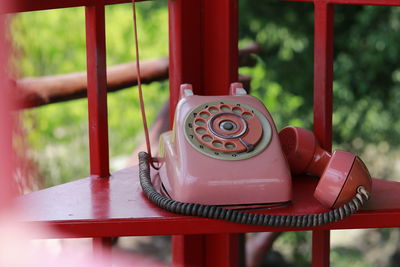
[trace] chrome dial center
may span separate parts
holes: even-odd
[[[229,132],[233,131],[237,129],[237,126],[234,122],[230,121],[222,121],[220,125],[220,129],[224,131]]]

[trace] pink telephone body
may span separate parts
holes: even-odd
[[[161,164],[160,172],[161,184],[163,194],[176,201],[202,204],[231,206],[244,205],[282,205],[291,201],[291,176],[289,167],[282,150],[274,121],[262,102],[254,97],[248,95],[240,83],[232,83],[229,96],[205,96],[193,95],[192,87],[188,84],[181,85],[181,97],[176,109],[173,130],[165,133],[160,137],[160,149],[159,156]]]

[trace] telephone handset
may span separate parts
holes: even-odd
[[[157,205],[169,211],[183,214],[221,219],[242,223],[270,226],[315,226],[330,223],[344,218],[356,212],[368,199],[371,188],[371,179],[368,171],[362,161],[356,156],[344,151],[335,151],[332,155],[320,148],[312,132],[304,129],[293,127],[286,127],[278,134],[271,116],[263,104],[256,98],[248,95],[240,83],[232,83],[229,96],[202,96],[194,95],[190,84],[181,85],[181,97],[176,109],[173,130],[163,134],[160,138],[159,172],[154,179],[159,179],[161,193],[155,190],[151,181],[148,155],[144,152],[139,155],[140,163],[140,179],[143,190],[147,197]],[[324,206],[333,210],[324,213],[307,215],[269,215],[251,213],[235,210],[236,207],[274,207],[291,204],[291,173],[295,175],[303,173],[321,176],[314,195]]]

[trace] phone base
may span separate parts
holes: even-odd
[[[292,194],[291,177],[288,165],[281,147],[276,127],[270,114],[261,101],[254,97],[246,95],[240,84],[233,84],[231,94],[224,96],[205,96],[193,95],[189,85],[181,85],[182,96],[176,108],[173,130],[162,134],[160,138],[159,160],[161,167],[159,171],[161,181],[170,198],[180,202],[219,206],[253,205],[272,206],[291,201]]]
[[[175,145],[176,140],[172,140],[173,132],[168,132],[161,135],[160,150],[165,157],[160,158],[161,167],[159,171],[161,190],[161,183],[164,187],[165,195],[174,200],[187,203],[196,203],[209,205],[226,206],[248,205],[273,206],[286,204],[291,201],[291,177],[286,162],[280,149],[279,143],[273,141],[267,150],[251,159],[240,161],[229,161],[217,160],[197,153],[189,146],[187,151],[182,151],[176,152]],[[277,139],[277,134],[272,137]]]
[[[227,209],[244,210],[273,209],[277,209],[286,207],[290,205],[291,205],[291,201],[286,201],[288,202],[270,203],[253,203],[245,204],[241,203],[241,204],[219,205],[214,205],[220,207]],[[164,196],[174,200],[167,191],[161,180],[160,175],[157,173],[153,175],[152,181],[155,189]]]

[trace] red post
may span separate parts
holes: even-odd
[[[229,87],[230,83],[238,81],[238,5],[237,0],[203,0],[203,61],[203,86],[201,89],[201,94],[208,95],[224,95],[228,94]]]
[[[244,234],[210,234],[208,235],[188,235],[174,236],[173,243],[173,262],[174,266],[205,266],[209,267],[213,266],[220,267],[236,267],[245,265],[244,242]]]
[[[109,159],[108,136],[107,103],[106,60],[105,22],[105,9],[103,1],[97,1],[95,5],[86,7],[86,40],[87,62],[88,95],[89,125],[90,166],[90,173],[93,179],[100,178],[108,179],[109,175]],[[110,250],[111,238],[95,238],[93,241],[93,247],[95,255],[103,255]],[[93,205],[107,207],[109,203],[99,203],[96,201]],[[109,188],[104,188],[107,193]]]
[[[328,230],[317,230],[312,232],[312,266],[315,267],[325,267],[330,266],[330,231]]]
[[[223,95],[228,93],[229,84],[238,80],[238,9],[237,0],[221,0],[217,1],[207,0],[192,1],[176,0],[169,0],[169,29],[170,61],[169,65],[171,121],[172,123],[174,111],[179,97],[179,86],[183,83],[192,83],[195,94],[212,95]]]
[[[86,7],[86,38],[87,60],[88,97],[89,121],[89,134],[90,156],[90,172],[92,176],[109,177],[109,162],[108,139],[107,104],[106,71],[105,24],[104,3],[101,1],[95,5]]]
[[[209,95],[224,95],[228,93],[230,83],[238,80],[238,9],[237,0],[221,0],[217,1],[209,0],[190,1],[184,0],[169,0],[170,69],[169,73],[170,81],[170,121],[173,121],[175,107],[179,97],[179,86],[183,83],[191,83],[196,94]],[[241,236],[232,234],[221,234],[219,235],[177,236],[173,237],[173,261],[176,266],[203,266],[218,263],[218,266],[238,266],[245,261],[239,256],[245,253],[240,252]]]
[[[13,142],[13,120],[12,115],[13,101],[15,98],[13,94],[13,86],[8,76],[7,69],[8,56],[10,53],[10,49],[9,44],[4,37],[8,35],[7,30],[8,23],[6,21],[6,16],[0,14],[0,93],[0,172],[0,212],[8,212],[12,211],[11,204],[13,199],[17,194],[17,188],[13,178],[15,159],[12,146]],[[7,6],[12,4],[5,2],[0,4],[0,13]]]
[[[206,243],[206,253],[207,251],[206,266],[209,267],[234,267],[245,266],[244,247],[245,242],[244,238],[244,234],[214,234],[212,235],[207,235]]]
[[[322,147],[327,150],[331,150],[332,142],[332,128],[333,86],[333,40],[334,18],[334,9],[333,5],[326,4],[326,1],[315,0],[315,19],[314,23],[315,27],[314,38],[314,132]]]
[[[333,5],[327,4],[326,1],[315,0],[314,4],[315,10],[315,19],[314,23],[315,27],[314,38],[314,132],[322,147],[327,150],[331,150],[332,142],[332,130],[333,90],[333,53],[334,9]],[[329,266],[330,244],[330,231],[313,231],[312,246],[312,266]]]
[[[202,58],[201,11],[202,1],[168,0],[169,20],[169,74],[170,96],[170,124],[172,125],[174,115],[175,107],[179,99],[179,89],[181,84],[186,83],[191,83],[196,94],[202,86]]]
[[[173,236],[172,242],[173,252],[173,266],[205,266],[205,261],[206,263],[205,256],[206,256],[205,249],[205,235],[181,235],[177,236]]]

